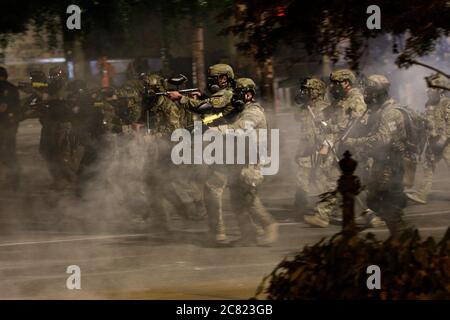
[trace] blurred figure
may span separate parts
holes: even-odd
[[[17,87],[7,81],[8,77],[7,69],[0,67],[0,183],[4,182],[4,184],[10,188],[17,189],[19,185],[19,173],[20,169],[16,153],[16,138],[19,122],[21,118],[19,95]]]
[[[259,198],[257,190],[263,181],[264,177],[261,172],[262,161],[258,158],[258,163],[254,164],[250,163],[218,166],[206,184],[213,187],[216,194],[207,193],[205,199],[208,210],[208,218],[211,232],[219,230],[225,235],[225,227],[222,215],[222,206],[224,189],[228,187],[230,191],[230,200],[233,211],[237,217],[241,238],[234,244],[243,246],[262,245],[270,245],[278,240],[278,225]],[[229,134],[228,129],[235,130],[231,135],[248,134],[254,129],[259,137],[259,130],[268,128],[266,117],[262,106],[255,101],[256,91],[256,86],[253,80],[249,78],[238,78],[236,82],[235,90],[232,101],[233,108],[238,112],[236,116],[225,123],[215,128],[225,134]],[[257,227],[261,227],[263,231],[263,239],[258,239]]]
[[[78,143],[73,135],[73,131],[72,122],[74,113],[67,101],[68,94],[68,90],[67,86],[68,82],[66,71],[61,67],[54,67],[49,70],[48,93],[48,97],[44,105],[42,105],[39,112],[42,126],[40,144],[40,152],[47,163],[49,171],[53,179],[53,188],[56,190],[63,190],[68,187],[73,186],[76,181],[79,161],[73,158],[74,145]]]
[[[428,137],[428,143],[425,150],[425,157],[423,163],[424,176],[421,184],[416,191],[407,193],[407,197],[417,203],[426,204],[428,196],[431,190],[435,168],[437,163],[443,158],[446,163],[448,168],[450,168],[450,145],[449,141],[450,133],[450,99],[447,95],[448,91],[441,89],[427,88],[428,100],[425,107],[425,113],[427,121]],[[428,78],[431,84],[443,87],[447,87],[449,83],[448,79],[438,73]]]
[[[330,74],[330,94],[332,97],[332,103],[330,107],[330,117],[327,127],[329,132],[319,152],[324,155],[331,153],[335,159],[337,156],[333,148],[345,134],[349,136],[355,136],[357,130],[355,130],[357,126],[362,126],[365,120],[365,116],[367,108],[363,95],[360,90],[356,87],[356,76],[351,70],[345,69],[339,69]],[[338,193],[331,193],[317,204],[314,210],[314,215],[304,215],[304,221],[309,224],[316,227],[328,227],[331,215],[336,214],[340,217],[339,205],[340,199]],[[360,161],[359,155],[356,155],[356,159]]]
[[[232,102],[234,82],[234,72],[231,66],[226,64],[216,64],[209,67],[208,72],[208,89],[212,95],[208,98],[199,100],[198,97],[190,97],[184,96],[177,91],[171,91],[167,94],[171,100],[177,101],[183,109],[201,113],[204,108],[205,112],[216,113],[220,112],[224,115],[229,115],[233,113],[234,109]],[[211,241],[218,245],[228,245],[229,241],[225,232],[225,228],[223,220],[223,211],[222,202],[223,194],[226,183],[221,172],[223,165],[209,165],[204,190],[204,198],[209,221]]]
[[[173,183],[177,183],[176,173],[171,158],[172,143],[170,139],[172,132],[176,129],[182,128],[180,113],[176,104],[164,95],[155,95],[168,90],[165,81],[161,76],[154,74],[142,76],[146,89],[143,108],[149,128],[149,149],[147,153],[147,159],[145,170],[145,181],[147,185],[148,198],[150,201],[150,207],[147,216],[151,217],[153,231],[166,233],[170,231],[168,222],[169,210],[167,204],[173,204],[178,214],[185,215],[186,211],[179,199],[173,187]]]
[[[354,137],[347,139],[344,143],[345,148],[361,148],[369,151],[369,156],[374,160],[371,168],[367,186],[368,190],[367,203],[370,209],[374,210],[386,223],[392,237],[398,237],[402,232],[413,229],[403,219],[403,210],[406,205],[406,197],[404,193],[404,160],[408,147],[409,138],[408,133],[408,121],[406,115],[407,111],[402,109],[396,101],[389,96],[390,81],[383,75],[370,75],[365,90],[365,99],[371,112],[368,121],[368,134],[363,137]]]
[[[113,66],[108,62],[108,59],[105,55],[98,60],[97,65],[101,79],[100,80],[101,87],[104,88],[112,86],[112,80],[115,74],[115,70]]]
[[[311,194],[312,185],[316,187],[320,193],[334,189],[336,181],[339,176],[339,171],[334,162],[331,152],[327,155],[320,155],[318,148],[326,138],[326,123],[323,121],[330,117],[324,114],[329,113],[329,103],[325,99],[325,95],[326,87],[324,82],[319,79],[313,78],[307,78],[302,83],[299,91],[295,98],[295,102],[299,105],[295,110],[294,116],[300,127],[300,133],[298,147],[295,160],[298,165],[297,180],[297,188],[295,198],[295,207],[302,217],[309,209],[309,197]]]

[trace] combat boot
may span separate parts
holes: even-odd
[[[386,226],[386,224],[381,218],[377,216],[375,212],[369,209],[367,209],[363,214],[366,218],[367,224],[366,222],[366,227],[369,228],[373,228],[382,227]]]
[[[273,222],[265,228],[264,238],[263,240],[264,244],[271,244],[275,243],[278,239],[278,234],[279,227],[278,223],[274,222]]]
[[[318,227],[325,228],[329,226],[329,218],[324,216],[319,213],[315,213],[314,215],[305,215],[304,218],[304,222],[311,225],[315,227]]]
[[[218,233],[216,234],[211,234],[211,236],[210,238],[213,246],[218,247],[226,247],[230,245],[230,242],[228,238],[225,233]]]
[[[417,203],[424,204],[428,203],[427,202],[426,197],[425,197],[418,193],[414,193],[410,192],[405,195],[411,200]]]

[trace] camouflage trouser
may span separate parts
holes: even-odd
[[[171,184],[180,204],[184,207],[184,210],[189,218],[198,219],[203,217],[206,215],[206,211],[204,201],[204,188],[206,167],[202,165],[179,165],[174,169],[175,179]]]
[[[340,193],[336,192],[334,193],[327,193],[316,205],[314,210],[316,215],[318,215],[324,220],[329,221],[331,216],[335,216],[339,220],[342,216],[342,212],[341,208],[342,204],[342,197]],[[356,216],[360,215],[364,210],[368,209],[367,203],[368,191],[363,189],[355,198],[355,210]]]
[[[450,169],[450,144],[445,147],[441,156],[437,158],[433,154],[430,149],[426,149],[425,158],[423,162],[423,180],[419,187],[417,192],[419,196],[423,197],[424,200],[426,200],[431,190],[432,186],[434,173],[436,165],[443,158],[448,168]]]
[[[183,209],[175,192],[172,183],[176,181],[176,168],[172,163],[170,156],[170,144],[165,140],[161,138],[157,138],[147,145],[147,157],[145,166],[145,170],[147,190],[147,197],[149,201],[149,211],[143,216],[147,219],[150,215],[154,226],[163,229],[168,229],[169,206],[173,205],[178,213],[184,213]]]
[[[210,168],[205,185],[205,201],[208,217],[209,228],[212,235],[225,235],[226,231],[223,216],[223,193],[228,185],[230,192],[230,200],[232,209],[236,215],[241,233],[241,237],[249,237],[256,236],[256,230],[255,223],[265,228],[275,222],[273,218],[264,206],[257,194],[256,187],[246,184],[241,178],[241,174],[242,166],[235,166],[231,167],[221,166],[215,166]]]
[[[329,190],[325,194],[321,196],[321,200],[317,203],[314,209],[314,214],[320,216],[324,220],[329,221],[331,216],[335,216],[339,220],[342,216],[342,212],[341,208],[342,204],[342,196],[337,192],[329,192]],[[358,215],[365,210],[368,209],[367,202],[368,191],[364,188],[355,198],[355,211],[356,215]],[[362,177],[365,181],[365,165],[361,165],[358,169],[356,173],[357,176]],[[339,178],[338,171],[335,164],[333,175],[335,181]]]
[[[405,188],[410,188],[414,186],[415,177],[417,165],[417,161],[414,157],[410,156],[409,157],[405,157],[403,162],[404,164],[405,173],[404,178],[404,184]]]
[[[313,189],[312,186],[314,186],[314,190],[319,193],[323,193],[334,189],[336,185],[336,181],[339,176],[339,171],[337,167],[333,162],[331,157],[319,159],[316,164],[312,155],[308,157],[301,157],[297,158],[298,169],[296,178],[297,186],[295,203],[296,207],[303,211],[308,208],[308,197],[311,193]]]
[[[374,210],[386,223],[392,236],[396,236],[409,227],[403,219],[403,210],[406,205],[406,196],[404,192],[404,163],[399,159],[392,159],[388,162],[382,161],[375,161],[372,169],[368,187],[367,203],[370,209]]]
[[[4,184],[9,187],[17,187],[19,182],[19,172],[20,170],[17,157],[16,150],[16,146],[17,124],[9,124],[0,123],[0,183]]]

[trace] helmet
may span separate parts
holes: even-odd
[[[166,84],[165,79],[160,76],[156,74],[141,74],[140,80],[144,83],[144,86],[156,92],[161,92],[166,90]]]
[[[244,96],[248,92],[252,92],[253,96],[252,99],[253,101],[255,94],[256,96],[256,85],[254,81],[252,79],[248,78],[240,78],[236,80],[235,89],[231,102],[235,110],[241,111],[244,109],[246,102],[249,102],[248,97]]]
[[[336,71],[335,71],[330,74],[330,81],[342,82],[342,81],[346,80],[350,82],[351,84],[355,83],[356,79],[354,72],[348,69],[341,69]]]
[[[67,74],[67,72],[61,67],[52,67],[49,71],[49,77],[50,81],[54,81],[54,80],[58,81],[63,80],[61,81],[66,81],[68,77]]]
[[[306,89],[308,89],[310,94],[311,98],[315,98],[322,97],[325,95],[326,87],[325,83],[321,80],[317,78],[305,78],[301,85],[301,90]]]
[[[236,82],[235,89],[240,91],[245,92],[251,91],[254,94],[252,95],[256,95],[256,85],[254,81],[252,79],[248,78],[240,78],[236,80]]]
[[[432,87],[434,86],[438,86],[440,90],[442,88],[440,87],[444,87],[445,88],[449,86],[449,79],[444,76],[444,75],[437,73],[426,78],[428,85]]]
[[[368,106],[379,106],[383,104],[389,96],[390,82],[385,76],[381,75],[370,75],[367,79],[365,86],[364,93],[364,99]]]
[[[388,93],[390,88],[390,83],[388,79],[385,76],[381,75],[372,75],[367,78],[366,86],[366,90],[377,91],[381,93]]]
[[[229,79],[234,79],[234,72],[231,66],[227,64],[216,64],[211,66],[210,66],[208,70],[208,76],[211,77],[217,77],[221,75],[227,75]]]
[[[321,97],[324,98],[326,86],[324,82],[319,79],[315,78],[308,78],[310,77],[303,79],[300,86],[300,90],[298,92],[295,97],[295,102],[298,104],[302,104],[311,99],[315,100]]]
[[[301,85],[302,88],[312,89],[310,90],[316,90],[322,94],[323,96],[325,93],[326,84],[321,80],[316,78],[305,78]]]

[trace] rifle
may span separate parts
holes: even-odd
[[[337,162],[339,162],[339,158],[335,149],[327,139],[325,141],[333,154],[334,158]],[[314,127],[316,127],[315,123],[317,118],[316,117],[311,107],[308,104],[307,108],[311,115],[314,121]],[[322,127],[323,126],[319,126],[319,131],[321,131],[321,134],[324,134]],[[321,124],[324,126],[328,125],[325,123],[327,122],[322,121],[321,120]]]
[[[368,107],[359,118],[356,118],[352,119],[346,128],[343,135],[338,139],[338,142],[344,142],[348,137],[348,136],[352,130],[355,125],[362,120],[367,113],[368,111]]]
[[[151,92],[147,92],[148,95],[159,96],[166,96],[172,91],[177,91],[181,93],[181,94],[194,92],[200,90],[197,88],[190,88],[190,89],[172,90],[161,92],[155,92],[157,93]]]

